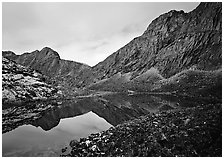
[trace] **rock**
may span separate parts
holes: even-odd
[[[63,148],[62,149],[62,153],[66,152],[67,148],[67,147]]]
[[[55,95],[57,99],[60,95],[56,93],[57,91],[54,93],[51,92],[56,89],[53,85],[45,83],[42,79],[43,79],[43,75],[31,69],[20,65],[8,59],[3,57],[2,66],[3,73],[2,74],[3,79],[2,84],[3,85],[2,90],[3,103],[10,102],[22,102],[34,100],[39,99],[45,99],[54,95]]]
[[[85,143],[88,148],[91,143],[91,141],[90,140],[86,140]]]
[[[190,122],[190,119],[186,119],[184,122],[185,126],[186,125]]]
[[[93,145],[90,149],[90,150],[95,151],[100,151],[98,147],[96,146],[98,145]]]
[[[3,87],[2,94],[2,99],[4,100],[15,101],[16,99],[15,95],[13,94],[15,93],[11,93],[13,92],[7,89],[4,89]]]
[[[75,147],[73,146],[77,145],[78,141],[76,140],[72,140],[72,142],[71,140],[69,144],[70,146],[71,147]]]

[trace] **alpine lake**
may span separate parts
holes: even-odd
[[[155,113],[161,111],[180,109],[188,107],[193,107],[199,104],[207,103],[210,101],[204,101],[182,97],[167,95],[137,94],[130,94],[114,93],[116,94],[111,94],[83,97],[79,97],[71,100],[57,101],[34,102],[18,106],[7,105],[2,107],[2,129],[3,133],[2,138],[2,151],[3,157],[16,156],[16,157],[23,156],[46,156],[44,157],[53,156],[59,156],[62,152],[62,148],[66,146],[69,147],[70,141],[75,139],[78,140],[91,134],[100,132],[122,123],[150,113]]]

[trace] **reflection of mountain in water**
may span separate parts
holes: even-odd
[[[48,111],[39,119],[31,123],[33,124],[31,125],[38,126],[47,131],[58,125],[61,119],[73,117],[84,114],[91,111],[102,117],[106,120],[111,124],[115,126],[123,122],[134,118],[143,115],[153,112],[183,107],[189,107],[197,101],[186,99],[180,99],[179,97],[155,96],[144,94],[133,95],[129,96],[124,94],[116,94],[112,95],[93,97],[88,97],[80,99],[69,101],[64,101],[61,106],[55,107],[49,111]]]

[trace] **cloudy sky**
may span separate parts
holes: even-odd
[[[17,54],[39,50],[46,46],[50,47],[59,53],[61,58],[75,61],[85,63],[92,66],[103,60],[108,56],[126,44],[135,37],[140,35],[144,32],[151,21],[163,13],[167,12],[172,9],[188,12],[194,9],[199,3],[194,2],[168,3],[160,2],[156,3],[148,2],[140,3],[134,2],[130,3],[104,3],[100,2],[90,3],[80,3],[76,2],[64,3],[55,2],[43,3],[33,3],[3,2],[2,9],[2,49],[14,51]]]

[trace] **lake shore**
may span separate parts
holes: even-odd
[[[69,143],[71,147],[62,149],[62,153],[61,156],[92,156],[96,157],[105,156],[149,156],[165,156],[169,157],[182,156],[188,157],[199,156],[217,156],[222,157],[222,104],[203,104],[195,107],[176,110],[163,111],[158,113],[149,114],[116,126],[100,133],[92,134],[86,138],[82,138],[78,141],[74,140]]]

